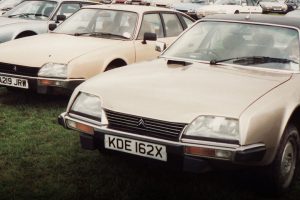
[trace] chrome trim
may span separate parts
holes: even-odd
[[[199,143],[195,144],[195,142],[191,143],[186,143],[167,140],[152,137],[134,134],[122,131],[114,130],[107,128],[107,125],[102,124],[98,125],[72,118],[65,113],[64,112],[61,116],[66,120],[64,121],[69,120],[93,127],[95,131],[100,132],[104,134],[112,134],[114,135],[126,137],[127,136],[133,139],[137,139],[146,140],[150,142],[156,142],[168,145],[185,146],[189,146],[207,148],[211,148],[219,150],[224,150],[231,151],[234,153],[238,151],[245,151],[245,150],[254,148],[259,147],[264,147],[265,145],[261,143],[248,145],[246,146],[241,146],[233,144],[221,143],[203,141],[199,141]],[[182,139],[186,141],[190,142],[190,140]],[[76,129],[70,128],[74,130]]]
[[[0,76],[1,75],[12,77],[15,77],[28,79],[39,80],[45,80],[58,81],[63,82],[78,81],[82,81],[86,80],[84,78],[68,79],[69,78],[65,79],[50,78],[44,77],[34,77],[22,75],[12,74],[4,73],[0,72]]]
[[[184,138],[180,140],[184,143],[187,143],[199,145],[204,145],[219,146],[221,145],[222,147],[231,148],[238,148],[241,146],[237,144],[234,144],[222,143],[207,141],[199,140],[187,139]]]
[[[92,124],[93,124],[101,126],[102,125],[101,122],[91,119],[84,117],[81,116],[73,113],[69,113],[69,115],[73,118],[80,120],[86,121]]]

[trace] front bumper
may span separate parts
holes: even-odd
[[[277,8],[279,9],[273,8],[263,8],[263,12],[266,13],[286,13],[287,11],[287,10],[282,8],[282,9]]]
[[[50,78],[36,77],[20,75],[4,73],[0,72],[0,76],[2,76],[14,78],[24,79],[28,81],[28,88],[23,90],[27,90],[34,91],[41,94],[66,94],[72,93],[73,90],[80,84],[86,80],[84,79],[60,79]],[[0,88],[1,86],[3,87],[14,88],[13,86],[5,85],[1,85],[0,83]],[[24,88],[19,88],[22,89]]]
[[[181,139],[178,141],[171,141],[143,135],[139,135],[122,131],[109,129],[108,127],[84,120],[72,117],[63,112],[58,118],[59,124],[68,129],[74,129],[69,127],[68,122],[69,121],[83,124],[93,128],[94,132],[93,134],[88,134],[80,131],[80,141],[83,149],[93,150],[98,149],[106,151],[108,150],[104,148],[104,141],[105,135],[114,136],[151,143],[159,145],[165,145],[168,158],[167,163],[177,163],[174,165],[182,164],[183,171],[201,172],[214,168],[214,163],[221,162],[233,167],[236,166],[246,165],[250,166],[257,165],[263,158],[267,149],[264,144],[254,144],[246,146],[242,146],[234,144],[216,143],[217,142],[198,141],[187,139]],[[203,151],[212,150],[230,152],[229,157],[222,157],[198,155],[192,154],[185,150],[190,147],[202,149]]]

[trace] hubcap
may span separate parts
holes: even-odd
[[[292,142],[290,141],[288,141],[285,146],[282,157],[281,164],[281,173],[285,181],[285,185],[289,185],[293,177],[296,164],[296,155],[295,148]]]

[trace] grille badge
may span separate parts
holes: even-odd
[[[138,127],[142,128],[146,128],[146,127],[145,123],[143,119],[140,119],[137,125]]]
[[[15,65],[13,68],[13,71],[17,72],[17,67]]]

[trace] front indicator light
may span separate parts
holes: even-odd
[[[215,155],[215,150],[213,149],[211,149],[199,147],[186,146],[188,147],[185,147],[185,153],[191,155],[201,156],[210,157],[214,157]]]
[[[67,120],[67,123],[68,127],[79,131],[85,133],[92,135],[94,135],[94,128],[85,124],[84,124],[77,122],[69,120]]]
[[[42,79],[38,80],[38,85],[45,86],[61,86],[62,84],[62,82],[61,81],[49,80],[45,79]]]
[[[198,156],[203,157],[213,157],[223,159],[231,159],[231,158],[233,154],[231,151],[226,150],[222,150],[199,147],[187,146],[185,148],[185,154]]]

